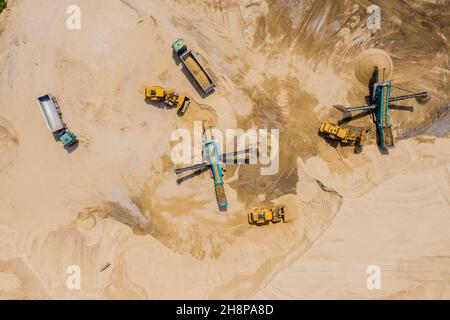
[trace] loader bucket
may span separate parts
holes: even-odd
[[[186,97],[183,103],[179,108],[177,112],[180,115],[184,115],[188,108],[190,104],[190,99],[187,97]]]

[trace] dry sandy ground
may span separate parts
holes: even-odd
[[[372,33],[365,28],[367,1],[247,1],[42,0],[12,0],[0,19],[0,298],[91,298],[95,299],[228,298],[448,298],[450,242],[449,165],[448,109],[449,93],[448,1],[388,2],[381,6],[386,15],[381,32]],[[393,78],[412,90],[427,88],[434,98],[425,106],[411,100],[414,112],[392,111],[395,136],[405,137],[389,155],[381,155],[372,140],[361,155],[353,155],[350,148],[332,147],[316,134],[321,120],[340,118],[334,104],[359,105],[367,91],[355,80],[353,61],[362,50],[375,47],[388,51],[394,62]],[[280,172],[273,176],[259,176],[259,166],[230,166],[225,178],[230,207],[227,213],[218,211],[211,181],[208,173],[177,186],[171,158],[170,132],[179,127],[192,128],[194,120],[206,120],[223,130],[227,128],[280,128]],[[170,44],[178,37],[183,37],[207,64],[219,87],[213,95],[202,97],[173,58]],[[65,120],[80,139],[79,147],[68,153],[48,133],[35,99],[48,91],[59,98]],[[195,100],[183,119],[174,112],[144,103],[143,86],[152,84],[176,88]],[[289,207],[290,223],[257,228],[245,223],[248,208],[282,202]],[[368,291],[365,285],[367,265],[379,264],[383,275],[382,290]],[[65,28],[67,6],[78,3],[82,11],[82,29],[74,32]],[[81,290],[68,290],[66,267],[77,264],[81,269]],[[370,126],[368,117],[355,122]],[[112,266],[99,272],[107,262]]]
[[[390,163],[383,166],[383,172],[373,174],[372,181],[387,180],[361,196],[353,194],[353,190],[343,190],[344,200],[336,219],[319,240],[315,242],[311,249],[291,266],[277,275],[273,281],[263,290],[257,294],[254,298],[339,299],[376,298],[413,298],[448,299],[450,295],[450,258],[448,249],[450,242],[447,232],[450,222],[450,166],[448,162],[450,150],[448,141],[441,140],[431,144],[419,144],[415,141],[402,141],[397,147],[396,152],[403,152],[403,157],[397,153],[389,158]],[[369,275],[365,273],[370,265],[379,265],[381,273],[381,290],[369,290],[365,284]],[[322,172],[327,165],[319,159],[310,159],[309,164]],[[439,160],[435,153],[437,145],[446,158]],[[336,183],[341,184],[343,176],[333,175],[330,180],[337,179]],[[359,185],[360,176],[356,173],[352,183]],[[356,172],[362,170],[349,163]],[[405,161],[410,167],[404,166]]]

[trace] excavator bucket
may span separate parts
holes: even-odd
[[[326,133],[325,129],[328,124],[327,122],[323,122],[321,125],[320,129],[319,127],[319,132],[322,133]]]
[[[287,215],[286,208],[284,207],[281,208],[282,216],[283,223],[287,223],[287,218],[286,213]]]
[[[285,206],[279,206],[274,208],[274,216],[276,216],[276,222],[283,221],[283,223],[285,223],[287,222],[286,215]]]
[[[177,113],[181,115],[184,115],[188,108],[190,104],[190,100],[189,98],[185,96],[181,96],[179,101]]]
[[[361,146],[365,145],[367,138],[368,138],[369,130],[363,130],[360,135],[359,141],[359,145]]]
[[[355,146],[354,153],[357,154],[361,153],[366,142],[370,131],[363,129],[359,134],[359,135],[356,140]]]

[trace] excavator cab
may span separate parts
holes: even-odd
[[[287,222],[286,211],[286,206],[282,205],[280,206],[279,206],[272,208],[273,216],[273,220],[271,220],[275,223],[279,223],[277,222],[283,221],[283,223],[285,223]]]

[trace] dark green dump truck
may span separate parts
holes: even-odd
[[[188,49],[183,39],[177,39],[172,45],[173,50],[174,50],[184,65],[189,71],[196,81],[202,90],[204,94],[208,94],[212,92],[216,85],[214,81],[200,61],[196,55],[192,51]]]

